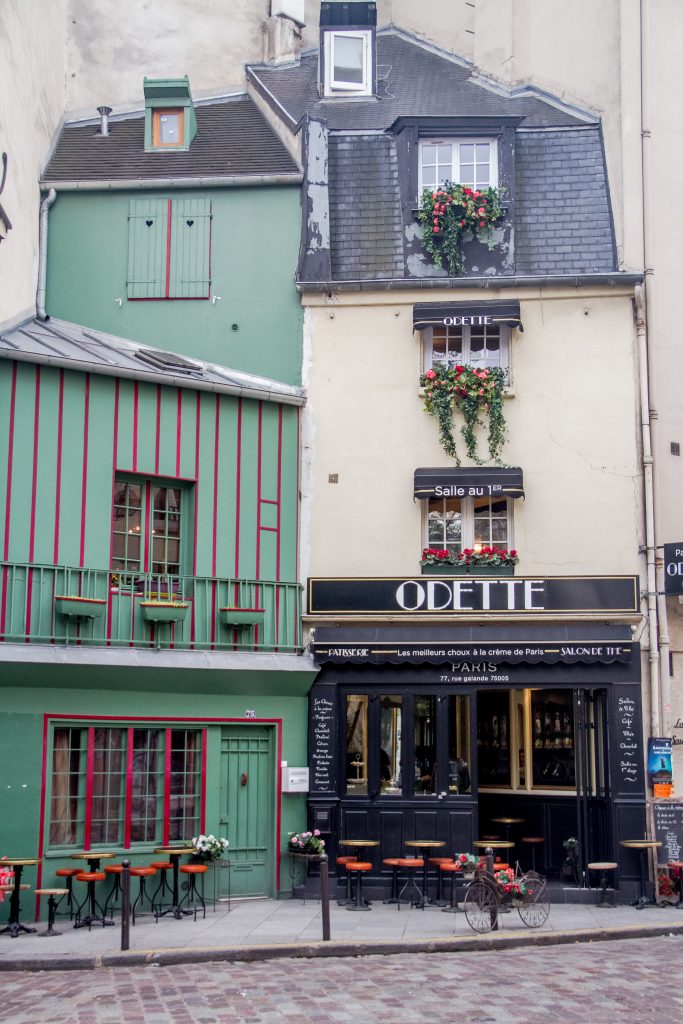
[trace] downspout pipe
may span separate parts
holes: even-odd
[[[36,300],[36,310],[37,318],[42,321],[49,319],[45,309],[46,291],[47,259],[48,217],[48,212],[58,196],[55,189],[51,188],[45,198],[41,201],[39,219],[39,251],[38,278]]]

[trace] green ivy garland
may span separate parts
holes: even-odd
[[[445,263],[451,276],[456,276],[463,271],[462,236],[468,231],[472,231],[479,240],[487,244],[489,250],[494,248],[493,228],[503,216],[501,197],[505,189],[492,187],[475,191],[466,186],[447,181],[443,186],[433,192],[430,188],[423,189],[418,219],[423,226],[423,245],[437,266],[441,267]]]
[[[452,428],[453,411],[456,407],[462,412],[464,420],[461,430],[468,456],[475,464],[481,465],[484,461],[478,456],[476,429],[484,426],[481,413],[488,412],[488,440],[489,456],[492,461],[499,461],[506,436],[506,425],[503,413],[503,393],[506,381],[505,369],[498,367],[479,369],[470,366],[456,365],[452,368],[442,367],[427,370],[420,378],[420,384],[425,390],[425,411],[437,419],[441,444],[447,454],[455,459],[457,464],[461,465]]]

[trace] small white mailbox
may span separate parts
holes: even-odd
[[[309,767],[284,767],[282,770],[282,793],[307,793],[309,790]]]

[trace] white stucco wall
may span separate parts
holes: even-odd
[[[523,467],[527,500],[514,503],[514,545],[520,552],[519,574],[638,573],[642,498],[639,473],[633,319],[629,294],[613,289],[609,293],[553,291],[521,293],[524,334],[514,332],[512,346],[513,396],[504,403],[510,439],[503,453],[505,463]],[[312,446],[306,450],[302,490],[309,533],[302,536],[302,551],[310,545],[310,562],[305,571],[313,575],[399,575],[416,573],[424,540],[420,504],[412,500],[413,474],[416,467],[453,465],[438,443],[436,420],[425,414],[418,387],[421,353],[419,333],[412,335],[412,303],[424,300],[424,293],[397,293],[390,304],[383,295],[338,295],[333,305],[313,296],[306,298],[309,349],[305,360],[309,398],[304,420],[316,424]],[[461,292],[457,299],[481,302],[481,294]],[[430,301],[448,301],[448,294],[430,293]],[[338,474],[338,483],[328,483],[329,474]]]
[[[0,244],[0,323],[34,311],[38,243],[39,175],[64,108],[66,0],[3,0],[0,4],[0,151],[8,153],[8,170],[6,182],[0,201],[12,224],[12,229]]]

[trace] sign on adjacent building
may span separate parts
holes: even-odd
[[[683,542],[664,544],[665,582],[665,594],[683,594]]]

